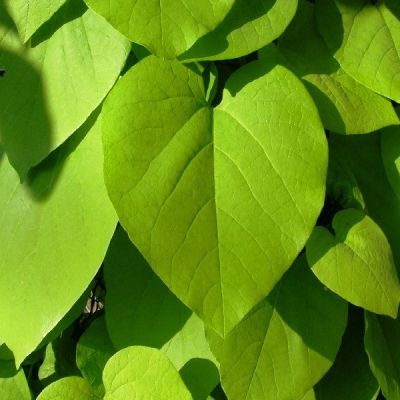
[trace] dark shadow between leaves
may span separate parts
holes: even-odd
[[[38,29],[32,36],[30,42],[32,47],[36,46],[42,42],[49,39],[52,35],[64,25],[69,22],[82,16],[85,11],[88,9],[82,0],[69,0],[57,10],[55,14]]]
[[[198,358],[193,358],[186,363],[179,372],[185,384],[191,393],[194,400],[205,400],[217,385],[220,379],[217,367],[210,360]]]
[[[273,6],[276,2],[276,0],[237,0],[223,21],[219,24],[217,28],[202,37],[189,49],[177,58],[181,60],[186,60],[214,56],[226,50],[228,46],[227,36],[233,31],[241,27],[249,22],[261,17],[267,13]]]
[[[34,163],[34,158],[39,154],[47,154],[51,146],[51,125],[48,115],[48,109],[45,98],[45,94],[40,73],[30,64],[16,53],[0,48],[0,64],[2,68],[6,69],[6,73],[0,80],[0,134],[1,142],[10,162],[18,171],[21,177],[25,176],[29,168],[27,164]],[[36,97],[31,98],[34,92]]]

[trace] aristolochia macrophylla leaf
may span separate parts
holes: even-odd
[[[118,30],[131,40],[144,46],[156,55],[168,58],[174,58],[189,48],[196,40],[216,27],[223,19],[233,5],[234,0],[170,0],[166,1],[154,0],[85,0],[90,7],[108,20]]]
[[[0,66],[8,71],[1,81],[0,100],[0,139],[11,163],[23,179],[26,175],[29,169],[41,161],[53,150],[79,128],[103,99],[116,80],[124,64],[129,51],[129,42],[100,17],[90,10],[86,10],[79,1],[71,0],[35,36],[29,44],[22,45],[16,33],[4,16],[0,14]]]
[[[53,16],[56,11],[67,1],[65,0],[5,0],[5,4],[9,11],[17,27],[19,35],[24,43],[37,31],[40,26]]]
[[[103,380],[106,392],[103,400],[123,400],[127,399],[146,400],[153,398],[159,400],[192,400],[190,393],[184,384],[176,369],[167,357],[159,350],[148,347],[138,346],[132,346],[124,349],[115,354],[107,363],[103,372]]]
[[[288,25],[295,13],[297,6],[297,0],[237,0],[224,20],[217,28],[198,40],[190,49],[180,57],[184,60],[191,60],[195,59],[212,60],[230,59],[240,57],[251,53],[270,43],[280,35]]]
[[[115,228],[116,216],[107,196],[103,181],[102,168],[103,157],[101,145],[99,122],[92,126],[92,117],[73,137],[30,173],[25,183],[21,185],[18,177],[5,156],[0,161],[0,208],[2,212],[0,220],[0,305],[0,337],[14,353],[18,365],[42,340],[69,310],[90,283],[100,266]]]
[[[400,6],[397,0],[378,0],[375,4],[368,0],[335,0],[331,1],[319,0],[316,4],[318,27],[327,45],[344,70],[356,80],[376,92],[400,103]]]
[[[295,76],[281,66],[273,67],[255,61],[236,72],[227,83],[222,103],[213,110],[207,105],[201,77],[188,68],[174,61],[163,61],[154,57],[147,57],[131,69],[117,84],[108,98],[103,110],[104,124],[105,176],[108,190],[122,224],[153,269],[176,295],[222,336],[231,330],[249,310],[268,293],[297,256],[311,232],[321,208],[324,196],[327,158],[326,141],[316,109],[305,89]]]
[[[400,299],[400,284],[398,279],[391,249],[386,237],[377,224],[362,211],[353,209],[339,211],[335,216],[332,223],[335,235],[331,234],[328,229],[320,226],[316,227],[307,244],[307,259],[312,270],[321,282],[333,291],[345,299],[354,304],[376,313],[396,317]]]
[[[288,271],[268,298],[259,305],[231,331],[223,344],[221,359],[221,382],[230,400],[257,400],[261,399],[282,400],[300,399],[316,384],[332,365],[335,359],[347,321],[347,304],[337,296],[324,288],[309,270],[304,257],[301,257]]]
[[[302,77],[319,110],[325,128],[338,133],[348,134],[367,133],[394,124],[399,124],[399,120],[390,101],[386,99],[359,83],[344,71],[330,53],[317,29],[314,12],[314,5],[308,1],[302,0],[299,10],[291,24],[278,41],[278,46],[283,58],[283,63],[293,70],[298,76]],[[264,55],[265,49],[260,53],[267,57],[271,57],[271,50]]]

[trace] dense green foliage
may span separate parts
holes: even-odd
[[[392,0],[2,0],[0,10],[0,94],[0,400],[374,400],[378,398],[400,400],[400,279],[400,2]]]

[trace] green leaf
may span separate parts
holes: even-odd
[[[103,373],[103,379],[106,390],[106,394],[103,400],[122,400],[130,398],[137,400],[147,400],[151,398],[159,400],[169,400],[173,399],[186,400],[192,400],[192,397],[182,381],[177,371],[169,360],[161,351],[147,347],[133,346],[120,351],[113,356],[108,362]]]
[[[322,286],[309,270],[303,256],[290,269],[268,298],[260,304],[229,334],[224,343],[221,361],[221,382],[230,400],[258,400],[262,399],[281,400],[289,400],[301,398],[316,384],[332,365],[340,345],[342,335],[345,329],[347,317],[347,304]]]
[[[138,251],[130,241],[123,229],[118,227],[112,240],[104,264],[104,272],[107,289],[106,300],[106,319],[111,338],[118,349],[134,345],[142,345],[159,348],[165,353],[174,365],[181,373],[195,400],[204,398],[209,394],[219,381],[218,371],[215,365],[216,361],[209,348],[204,332],[204,326],[200,319],[183,305],[168,289],[154,273]]]
[[[1,81],[0,102],[0,139],[11,163],[23,179],[31,167],[37,164],[81,126],[100,103],[115,82],[124,64],[129,51],[129,42],[92,11],[86,11],[78,0],[73,0],[66,3],[58,13],[36,35],[30,44],[22,45],[13,29],[2,26],[0,17],[0,54],[1,66],[8,71]]]
[[[91,325],[87,328],[80,338],[76,350],[76,362],[83,376],[90,384],[94,392],[100,396],[104,394],[104,389],[102,381],[102,372],[108,360],[116,351],[108,335],[104,317],[100,317],[93,321]]]
[[[368,215],[377,223],[384,232],[390,244],[394,257],[398,271],[400,270],[400,204],[399,199],[395,193],[387,177],[382,157],[381,142],[382,133],[376,134],[356,136],[330,135],[329,144],[330,153],[350,168],[364,199]]]
[[[391,249],[386,237],[377,224],[361,210],[349,209],[338,212],[333,219],[332,225],[335,235],[331,234],[328,229],[320,226],[316,227],[307,244],[307,260],[314,273],[320,281],[330,289],[351,303],[376,313],[396,317],[400,300],[400,284],[398,279]]]
[[[318,32],[314,15],[314,5],[306,1],[301,1],[296,17],[285,32],[279,39],[278,44],[280,52],[284,55],[283,63],[293,70],[298,76],[302,77],[306,86],[318,107],[325,128],[338,133],[349,134],[367,133],[394,124],[399,124],[399,120],[390,102],[359,83],[341,69],[339,65],[329,52]],[[263,57],[271,57],[271,49],[261,51]]]
[[[378,0],[376,5],[368,0],[335,0],[331,1],[319,0],[317,4],[317,19],[319,29],[331,52],[338,61],[343,69],[357,81],[376,92],[400,103],[400,4],[395,0]]]
[[[323,202],[325,187],[327,156],[326,139],[315,107],[307,92],[295,76],[283,67],[273,67],[257,62],[247,65],[232,75],[226,86],[222,102],[214,111],[207,105],[201,77],[178,62],[166,62],[153,57],[147,57],[132,68],[117,84],[109,96],[103,108],[103,139],[105,154],[105,177],[110,197],[117,211],[121,223],[145,258],[173,293],[222,336],[226,335],[255,304],[268,294],[302,249],[315,223]]]
[[[363,327],[363,311],[354,309],[349,315],[349,323],[343,338],[342,344],[333,366],[323,378],[315,387],[315,396],[314,400],[375,400],[379,392],[379,387],[375,378],[370,369],[367,355],[364,348],[363,343],[364,330]]]
[[[284,31],[295,14],[297,6],[297,0],[236,0],[232,8],[222,23],[213,31],[201,38],[186,52],[182,54],[180,58],[184,60],[202,59],[205,60],[217,60],[237,58],[251,53],[270,43],[280,35]]]
[[[17,27],[20,37],[24,43],[48,20],[52,17],[55,13],[67,0],[5,0],[5,4],[14,20]]]
[[[0,396],[1,400],[31,400],[32,397],[29,388],[24,372],[21,368],[17,372],[13,361],[0,361]]]
[[[94,394],[89,384],[85,379],[78,377],[67,377],[53,383],[45,388],[39,395],[36,400],[99,400]]]
[[[400,129],[397,127],[392,127],[386,129],[382,131],[381,138],[381,146],[382,158],[388,181],[389,181],[396,195],[400,200]],[[399,114],[400,109],[397,107],[397,111]]]
[[[152,53],[162,57],[174,58],[189,48],[196,40],[216,27],[223,19],[233,5],[234,0],[170,0],[162,2],[158,0],[148,0],[144,1],[132,0],[121,1],[117,0],[85,0],[90,7],[105,18],[117,29],[132,41],[144,46],[149,49]]]
[[[0,223],[0,271],[2,278],[0,284],[0,337],[14,353],[18,365],[42,340],[62,318],[85,290],[96,273],[103,259],[116,223],[115,213],[108,199],[104,185],[102,171],[103,156],[101,147],[100,126],[98,122],[93,125],[94,118],[91,118],[73,137],[30,173],[26,183],[20,184],[16,173],[4,156],[0,164],[0,208],[2,212]],[[17,314],[25,318],[15,318]]]
[[[387,399],[394,400],[400,399],[400,353],[398,343],[400,335],[400,324],[398,319],[394,320],[390,318],[381,316],[377,316],[366,311],[365,316],[366,331],[365,332],[365,347],[369,358],[369,362],[371,369],[379,383],[383,394]]]

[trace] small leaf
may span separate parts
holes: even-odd
[[[55,382],[48,386],[41,392],[37,398],[37,400],[99,400],[99,398],[95,396],[89,384],[85,379],[78,377],[66,377]]]
[[[130,398],[137,400],[147,400],[151,398],[159,400],[170,400],[174,399],[185,400],[192,400],[192,397],[182,381],[177,371],[169,360],[161,351],[147,347],[133,346],[120,351],[113,356],[108,362],[103,373],[103,379],[106,392],[104,400],[124,400]]]
[[[31,400],[32,397],[29,388],[28,383],[23,370],[22,369],[16,370],[15,366],[13,361],[0,361],[0,396],[1,400]]]
[[[10,13],[13,18],[18,29],[19,35],[24,43],[37,31],[40,26],[52,17],[55,13],[67,0],[5,0],[5,3]]]
[[[86,289],[96,273],[102,261],[116,225],[116,217],[105,190],[102,171],[103,158],[100,134],[100,125],[91,118],[73,137],[30,173],[26,182],[21,185],[15,172],[8,162],[6,156],[2,158],[0,165],[0,208],[2,212],[0,222],[0,276],[0,336],[14,353],[18,365],[31,353],[64,316]],[[16,319],[16,314],[25,317]]]
[[[332,225],[335,232],[335,237],[324,227],[316,227],[307,244],[307,260],[314,273],[320,281],[330,289],[351,303],[377,313],[396,317],[400,299],[400,284],[398,279],[391,249],[386,237],[377,224],[361,210],[349,209],[338,212],[333,219]]]
[[[217,60],[237,58],[251,53],[270,43],[280,35],[288,25],[295,13],[297,6],[297,0],[237,0],[223,22],[213,31],[201,38],[186,52],[181,55],[181,60]]]
[[[156,55],[167,58],[174,58],[186,50],[199,38],[216,27],[220,23],[232,6],[234,0],[169,0],[163,2],[159,0],[148,0],[144,1],[130,0],[121,1],[117,0],[85,0],[90,7],[105,18],[117,29],[132,41],[144,46]]]
[[[287,272],[272,294],[252,311],[228,336],[223,345],[223,353],[221,359],[221,382],[230,400],[258,400],[262,399],[277,400],[289,400],[301,398],[317,383],[333,364],[346,325],[347,315],[347,304],[322,286],[309,270],[303,256]]]
[[[343,69],[357,81],[376,92],[396,101],[400,102],[400,14],[400,6],[396,0],[379,0],[374,4],[368,0],[336,0],[330,1],[320,0],[316,2],[318,27],[331,52],[338,61]]]
[[[94,392],[100,396],[104,394],[104,389],[102,381],[102,372],[108,360],[116,351],[116,350],[109,338],[105,322],[104,317],[99,317],[91,323],[91,324],[85,331],[80,338],[76,350],[76,362],[83,376],[90,384]]]
[[[268,294],[302,249],[311,232],[322,206],[325,188],[327,156],[326,139],[315,107],[307,92],[295,76],[283,67],[272,67],[256,61],[238,70],[227,83],[222,103],[213,110],[206,103],[203,83],[201,77],[180,63],[146,57],[132,68],[116,85],[103,107],[103,138],[105,154],[105,178],[109,193],[123,227],[154,270],[174,294],[222,336],[226,335],[255,304]]]
[[[398,319],[394,320],[390,318],[381,316],[377,316],[366,311],[365,316],[366,331],[365,332],[365,346],[369,359],[370,366],[381,388],[383,394],[387,399],[396,400],[400,399],[400,353],[398,343],[400,335],[400,323]]]
[[[115,82],[124,64],[129,51],[129,42],[92,11],[84,9],[78,0],[73,0],[68,2],[37,34],[30,44],[22,45],[13,29],[1,25],[2,17],[0,15],[0,59],[7,72],[1,83],[0,98],[0,139],[10,161],[21,177],[25,178],[29,169],[41,161],[81,126],[100,103]]]

